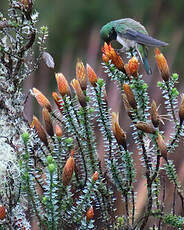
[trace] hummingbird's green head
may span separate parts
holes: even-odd
[[[105,25],[101,28],[100,32],[100,36],[102,40],[109,44],[112,40],[116,40],[117,34],[114,27],[111,23],[109,23]]]

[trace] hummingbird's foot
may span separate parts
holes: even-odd
[[[120,49],[115,49],[115,51],[119,56],[121,54]]]
[[[119,49],[115,49],[115,51],[116,51],[118,55],[122,55],[120,54],[125,53],[128,51],[127,47],[123,47]]]

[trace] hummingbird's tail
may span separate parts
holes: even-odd
[[[149,65],[147,57],[143,57],[143,61],[144,67],[146,71],[147,74],[150,75],[152,74],[152,71],[150,65]]]
[[[138,44],[137,51],[140,57],[140,58],[144,65],[145,70],[148,75],[151,75],[152,73],[152,71],[148,61],[148,53],[147,48],[143,45]]]

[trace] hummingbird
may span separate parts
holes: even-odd
[[[103,26],[100,31],[100,36],[102,40],[109,44],[112,40],[115,40],[122,45],[122,47],[119,51],[125,52],[130,51],[133,56],[132,52],[135,51],[137,52],[143,64],[147,74],[152,74],[152,72],[147,58],[148,56],[148,51],[147,46],[155,47],[166,46],[168,45],[168,43],[158,40],[150,36],[144,26],[140,24],[141,23],[130,18],[125,18],[123,19],[116,20],[108,23]]]

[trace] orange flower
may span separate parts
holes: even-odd
[[[49,101],[38,89],[34,88],[32,90],[35,97],[37,101],[41,107],[46,107],[50,113],[52,111],[50,102]]]
[[[181,104],[179,108],[179,116],[180,120],[180,124],[181,126],[184,120],[184,96],[183,94]]]
[[[29,0],[21,0],[21,3],[25,6],[23,7],[28,8],[30,3],[29,4]]]
[[[53,91],[52,96],[57,106],[61,113],[62,111],[63,113],[63,108],[64,102],[62,98],[60,97],[59,96],[55,91],[54,93]]]
[[[41,141],[47,146],[48,146],[47,136],[44,129],[43,128],[40,122],[36,116],[33,116],[33,122],[32,120],[31,128],[33,128],[33,126],[36,130]]]
[[[110,59],[114,65],[120,70],[124,70],[124,64],[122,58],[118,55],[114,49],[114,47],[113,49],[110,42],[109,46],[107,43],[104,43],[104,47],[102,49],[103,55],[102,53],[102,58],[104,62],[108,62]]]
[[[75,91],[78,98],[79,102],[82,107],[85,107],[86,105],[86,99],[84,94],[81,88],[81,86],[78,80],[74,79],[73,79],[71,83],[71,84]]]
[[[124,63],[124,68],[126,75],[130,77],[131,75],[127,62],[125,65]]]
[[[104,45],[104,47],[102,47],[102,51],[106,56],[110,58],[112,56],[110,51],[112,47],[110,42],[109,45],[105,42]]]
[[[167,147],[163,138],[159,133],[158,136],[156,140],[159,148],[160,149],[160,153],[163,158],[167,161]]]
[[[74,152],[72,149],[71,154],[67,161],[66,162],[66,163],[63,169],[62,178],[63,185],[67,186],[69,184],[73,174],[75,166],[75,162],[73,156]]]
[[[51,119],[50,115],[47,109],[47,108],[44,107],[42,110],[42,116],[45,124],[45,128],[49,136],[52,136],[50,137],[54,136],[54,132]]]
[[[132,119],[133,119],[132,114],[131,108],[132,110],[132,108],[129,103],[127,98],[126,94],[122,94],[122,97],[126,112],[127,112],[129,117]]]
[[[166,58],[164,56],[157,47],[155,50],[155,57],[157,64],[159,70],[162,77],[164,81],[168,81],[170,77],[169,69]]]
[[[106,56],[103,52],[102,56],[102,60],[106,63],[108,63],[110,59],[107,55],[106,53]]]
[[[5,218],[6,214],[6,209],[4,205],[0,205],[0,220],[6,219]]]
[[[130,105],[134,110],[135,108],[136,110],[137,106],[133,92],[132,93],[131,87],[127,84],[123,84],[123,88],[128,101]]]
[[[67,81],[65,77],[62,73],[56,73],[55,75],[57,83],[58,89],[61,95],[63,96],[67,95],[69,96],[71,95],[70,88]]]
[[[95,87],[97,82],[98,78],[96,74],[92,68],[89,64],[86,65],[88,77],[89,81],[93,87]]]
[[[86,218],[88,222],[89,221],[94,218],[94,210],[92,205],[88,210],[86,214]]]
[[[119,122],[119,114],[114,112],[112,112],[112,129],[115,137],[119,145],[124,145],[122,146],[126,149],[125,150],[127,149],[126,144],[126,135],[123,129],[120,127]]]
[[[99,175],[97,171],[95,171],[92,177],[93,182],[94,181],[98,180]]]
[[[61,137],[63,133],[61,128],[57,123],[55,126],[55,133],[57,137]]]
[[[131,58],[128,63],[128,68],[130,75],[135,76],[137,76],[137,73],[139,64],[138,60],[135,56]]]
[[[79,58],[76,65],[76,77],[80,84],[82,90],[86,90],[87,86],[87,82],[86,71],[83,63]]]

